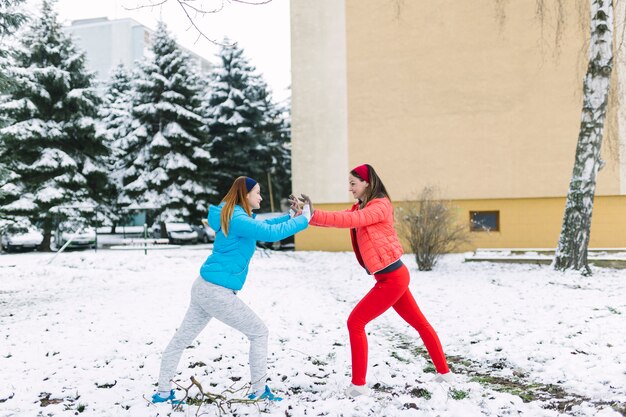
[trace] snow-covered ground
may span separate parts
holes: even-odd
[[[247,283],[240,295],[266,322],[270,330],[270,385],[286,398],[280,403],[261,405],[260,410],[273,416],[501,416],[505,415],[556,416],[560,412],[546,402],[495,390],[489,381],[516,381],[528,387],[555,386],[576,400],[565,408],[568,415],[593,416],[621,416],[609,403],[622,410],[626,402],[626,270],[596,269],[593,277],[553,272],[548,266],[462,263],[463,255],[447,255],[433,272],[418,272],[411,255],[403,257],[412,274],[411,289],[423,311],[438,332],[446,352],[458,371],[453,389],[431,382],[430,363],[415,349],[423,346],[417,334],[391,310],[368,326],[370,349],[368,384],[377,388],[371,398],[346,399],[341,390],[349,383],[350,355],[345,322],[353,305],[369,290],[373,280],[360,269],[352,253],[296,252],[258,252],[253,259]],[[50,253],[0,255],[0,416],[117,416],[196,415],[197,407],[188,406],[185,412],[173,412],[165,406],[152,407],[142,397],[153,393],[161,353],[182,318],[188,304],[190,287],[207,252],[187,248],[157,251],[92,251],[61,254],[49,266]],[[179,368],[181,385],[188,386],[193,375],[210,391],[218,393],[233,385],[240,389],[248,377],[247,340],[233,330],[214,320],[184,354]],[[258,406],[240,404],[228,412],[233,415],[259,415]],[[217,415],[217,407],[205,404],[199,412],[207,416]]]

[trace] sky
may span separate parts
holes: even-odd
[[[194,19],[207,36],[214,40],[220,41],[226,36],[240,45],[244,50],[246,55],[268,83],[273,90],[275,99],[282,100],[290,94],[287,90],[291,83],[290,60],[290,31],[289,0],[272,0],[266,4],[255,5],[238,3],[227,0],[202,0],[192,2],[206,9],[214,9],[223,4],[223,9],[218,12]],[[58,0],[56,6],[61,22],[68,25],[74,20],[98,17],[107,17],[114,19],[130,17],[154,30],[159,19],[164,20],[172,34],[180,44],[211,61],[215,61],[215,55],[219,47],[203,38],[198,39],[198,33],[189,23],[188,19],[176,0],[168,0],[161,6],[129,10],[135,8],[163,2],[162,0]],[[40,0],[29,0],[31,7],[39,8]],[[267,0],[246,0],[250,3],[261,3]]]

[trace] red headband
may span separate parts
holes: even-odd
[[[363,164],[353,169],[353,171],[357,173],[361,179],[362,178],[365,181],[369,183],[370,181],[369,170],[367,165]]]

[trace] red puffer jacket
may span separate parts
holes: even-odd
[[[394,226],[393,208],[391,202],[386,198],[376,198],[367,203],[363,209],[359,210],[357,202],[350,210],[334,212],[315,209],[309,225],[356,229],[351,234],[353,248],[360,264],[366,268],[369,272],[374,273],[383,269],[399,259],[404,252],[398,238]]]

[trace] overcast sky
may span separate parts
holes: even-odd
[[[289,0],[273,0],[267,4],[259,5],[251,5],[219,0],[201,0],[193,3],[202,5],[204,9],[214,9],[223,3],[224,7],[220,12],[196,18],[196,22],[208,37],[220,41],[226,36],[238,42],[251,62],[263,76],[273,90],[275,99],[283,99],[288,95],[287,88],[291,84],[290,63],[290,33]],[[106,16],[112,19],[130,17],[154,30],[159,19],[164,20],[170,31],[180,44],[212,61],[216,61],[214,56],[219,48],[205,39],[196,40],[199,34],[191,26],[183,11],[175,0],[170,0],[163,6],[133,10],[126,10],[138,6],[161,2],[163,0],[58,0],[55,7],[62,22],[69,25],[72,20]],[[40,0],[29,0],[35,7],[39,8]],[[263,0],[246,0],[250,2],[260,2]]]

